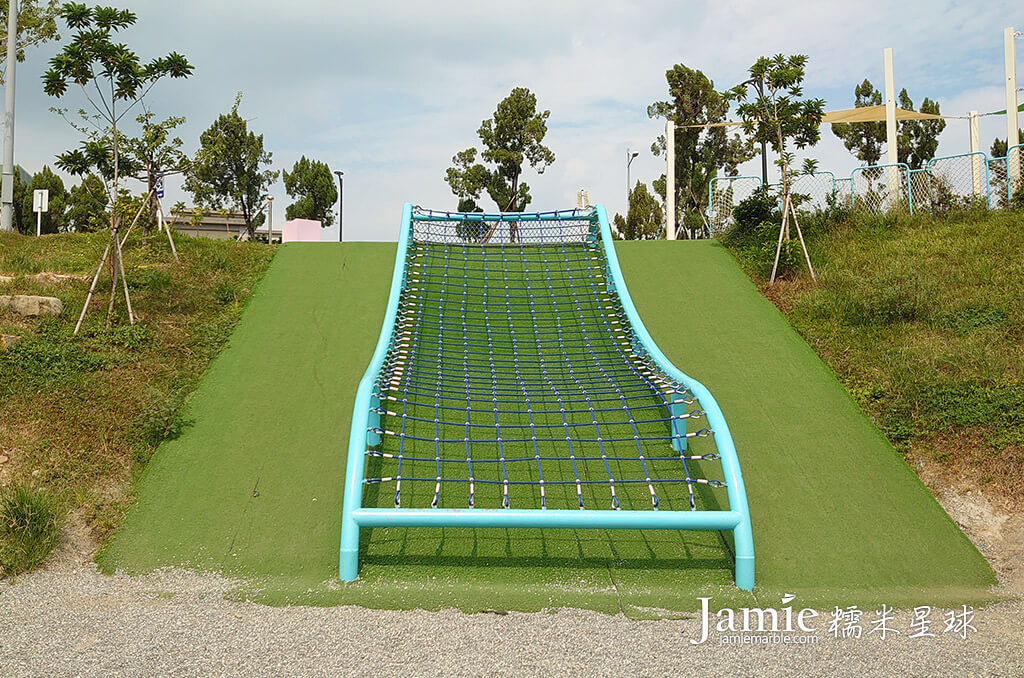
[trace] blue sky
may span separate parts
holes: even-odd
[[[771,6],[761,2],[576,2],[389,2],[177,0],[173,2],[140,1],[124,4],[138,14],[138,24],[123,37],[145,60],[175,50],[185,54],[196,67],[192,79],[159,83],[147,101],[158,116],[185,115],[188,121],[180,131],[188,153],[195,150],[200,132],[231,105],[237,90],[244,93],[241,111],[273,153],[274,169],[288,168],[303,153],[345,172],[345,239],[394,240],[402,204],[408,201],[435,208],[454,208],[455,201],[442,178],[453,154],[478,142],[474,131],[513,86],[528,86],[551,115],[546,142],[558,159],[542,176],[527,170],[535,210],[571,207],[579,187],[614,212],[624,207],[626,147],[642,152],[632,165],[632,178],[649,181],[663,172],[663,161],[648,152],[664,123],[646,118],[646,105],[668,95],[663,72],[677,62],[703,70],[721,90],[746,79],[746,70],[760,55],[807,53],[806,95],[825,98],[827,110],[852,107],[854,86],[866,77],[882,87],[882,49],[894,47],[897,90],[905,86],[917,104],[925,95],[938,100],[945,115],[1004,108],[1002,30],[1008,24],[1024,30],[1024,5],[1008,1],[796,2]],[[59,45],[52,43],[32,50],[17,72],[16,162],[33,172],[78,142],[73,131],[48,107],[83,105],[73,92],[59,102],[41,94],[40,76]],[[845,174],[858,164],[826,127],[820,144],[797,156],[818,158],[821,168]],[[967,121],[951,120],[940,140],[940,155],[968,151]],[[982,150],[1006,131],[1003,117],[982,120]],[[288,198],[280,181],[275,186],[275,224],[281,224]],[[171,180],[168,199],[191,201]],[[1024,41],[1018,41],[1019,65],[1024,58]]]

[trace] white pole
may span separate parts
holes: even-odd
[[[676,240],[675,215],[675,171],[674,135],[675,125],[674,120],[666,120],[666,240]]]
[[[982,169],[981,165],[982,159],[980,155],[980,147],[978,121],[978,113],[975,109],[969,112],[970,138],[970,151],[972,154],[972,168],[973,192],[976,198],[982,195]]]
[[[899,171],[897,166],[898,160],[896,110],[893,57],[893,48],[884,48],[885,91],[887,148],[888,180],[888,189],[890,204],[895,204],[899,190]]]
[[[6,68],[4,76],[5,96],[4,140],[2,178],[2,187],[0,187],[0,231],[13,231],[14,138],[15,82],[18,5],[17,0],[9,0]]]
[[[1007,27],[1004,31],[1004,46],[1006,85],[1007,158],[1009,183],[1012,191],[1017,188],[1017,184],[1020,179],[1020,149],[1016,149],[1011,155],[1010,147],[1019,144],[1018,131],[1017,100],[1016,87],[1015,32],[1013,27]]]

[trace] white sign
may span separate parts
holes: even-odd
[[[33,191],[33,212],[48,212],[48,189],[37,189]]]
[[[164,184],[163,175],[157,175],[155,183],[155,194],[158,199],[164,199]]]

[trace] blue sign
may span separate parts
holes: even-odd
[[[162,175],[157,175],[155,183],[155,191],[157,199],[164,199],[164,181]]]

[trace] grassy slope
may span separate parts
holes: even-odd
[[[932,218],[862,220],[858,225],[847,224],[815,239],[814,252],[820,285],[811,286],[802,278],[768,291],[797,330],[806,338],[892,442],[939,485],[981,490],[1009,510],[1024,509],[1024,261],[1020,256],[1024,241],[1019,212],[980,212]]]
[[[7,350],[0,349],[0,453],[11,459],[0,465],[0,485],[28,483],[49,492],[62,507],[74,509],[100,538],[120,522],[122,511],[131,499],[130,484],[160,440],[180,426],[179,407],[213,357],[225,345],[251,287],[260,279],[274,253],[267,246],[177,237],[181,263],[175,263],[165,239],[154,238],[144,247],[134,237],[126,248],[125,263],[138,323],[129,327],[120,302],[117,322],[110,331],[102,327],[110,281],[101,278],[98,296],[79,336],[71,336],[93,272],[106,244],[106,233],[31,237],[0,233],[0,274],[16,276],[12,282],[0,284],[0,294],[39,294],[60,297],[65,311],[56,318],[27,319],[9,312],[0,312],[0,332],[22,336],[21,342]],[[85,279],[44,283],[25,276],[43,271],[80,275]]]
[[[279,253],[226,350],[214,363],[188,408],[196,423],[180,438],[162,446],[139,485],[140,504],[99,559],[105,569],[143,570],[173,564],[216,569],[253,579],[243,593],[268,602],[349,603],[391,607],[538,608],[565,605],[643,614],[648,608],[690,609],[702,593],[722,602],[751,603],[752,598],[731,586],[731,565],[722,542],[714,533],[633,533],[478,530],[373,530],[366,540],[360,581],[346,586],[335,585],[344,454],[352,397],[379,330],[394,246],[385,244],[288,246]],[[635,302],[667,355],[708,385],[720,401],[737,438],[754,516],[760,592],[770,596],[789,591],[812,603],[946,604],[987,599],[992,571],[810,350],[741,272],[723,248],[711,243],[625,243],[618,247]],[[664,298],[689,300],[667,308]]]

